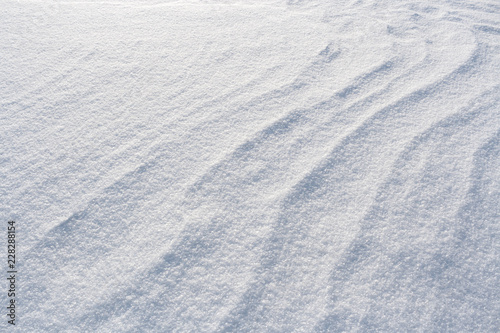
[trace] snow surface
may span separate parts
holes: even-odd
[[[500,3],[495,0],[396,1],[392,0],[311,1],[203,0],[100,1],[0,0],[0,221],[17,220],[19,286],[16,331],[31,332],[500,332]],[[4,314],[0,330],[10,329]]]

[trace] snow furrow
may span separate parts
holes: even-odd
[[[407,1],[172,0],[132,2],[0,0],[0,63],[0,172],[1,218],[18,221],[19,231],[19,332],[194,332],[499,331],[499,296],[500,140],[500,5],[490,0]]]

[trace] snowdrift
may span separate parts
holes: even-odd
[[[500,332],[500,4],[496,1],[247,1],[20,1],[0,0],[0,131],[1,221],[16,220],[18,286],[16,331],[32,332]],[[4,316],[3,329],[11,328]]]

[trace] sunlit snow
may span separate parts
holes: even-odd
[[[0,223],[16,220],[18,271],[17,322],[14,330],[27,332],[500,332],[500,3],[495,0],[396,1],[392,0],[182,0],[108,1],[0,0]],[[2,331],[11,329],[3,310]],[[6,294],[5,272],[0,293]]]

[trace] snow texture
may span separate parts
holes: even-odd
[[[17,220],[19,288],[17,332],[500,332],[500,3],[496,0],[337,0],[182,0],[106,1],[0,0],[0,221]],[[10,329],[4,314],[0,330]]]

